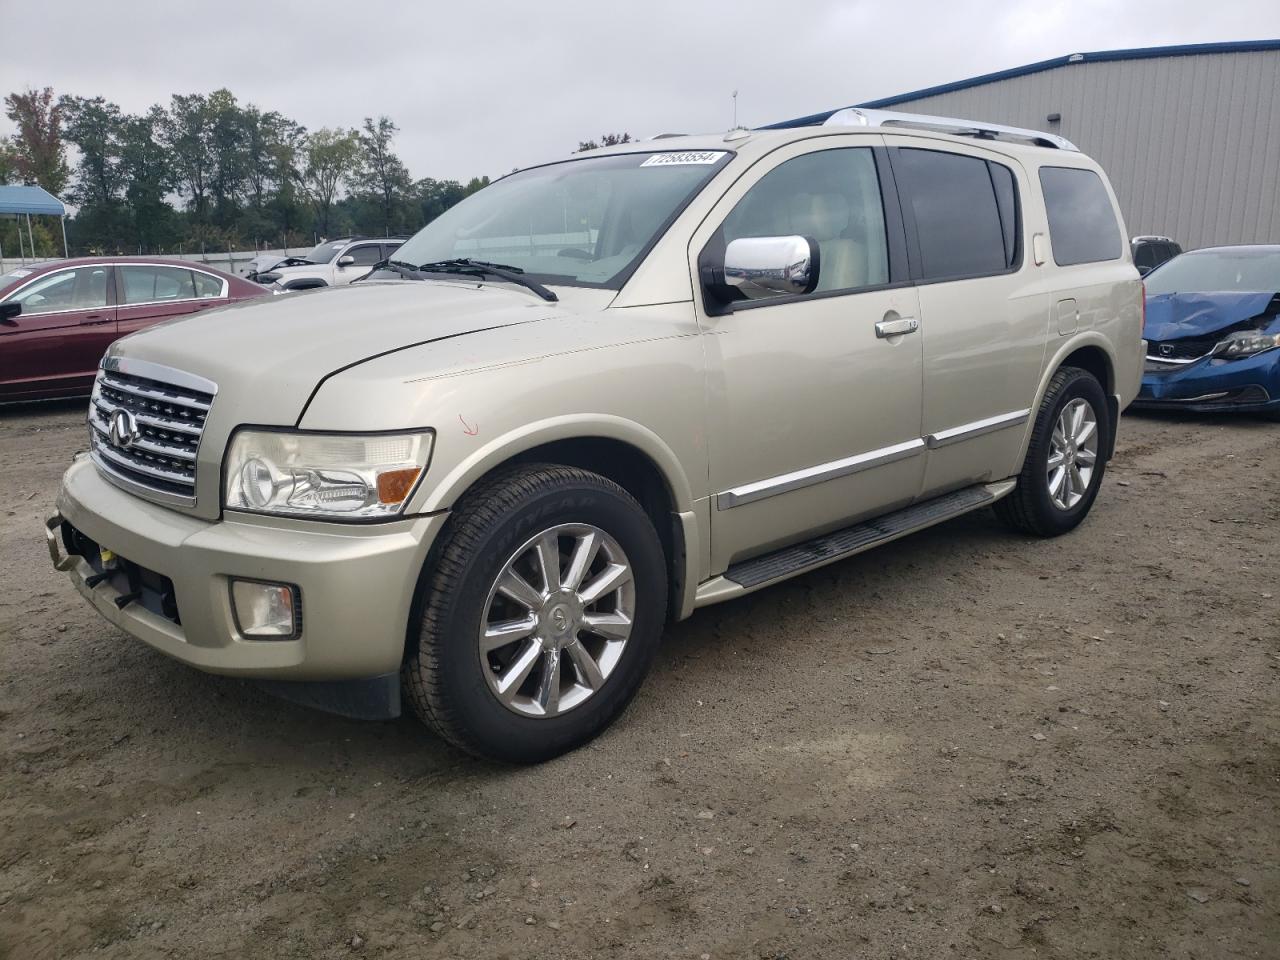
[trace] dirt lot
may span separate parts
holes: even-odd
[[[84,442],[80,403],[0,414],[0,957],[689,957],[1100,957],[1280,957],[1280,427],[1259,422],[1129,417],[1095,513],[1076,534],[1046,543],[1007,535],[988,513],[971,516],[735,603],[713,608],[670,630],[648,685],[620,723],[589,748],[536,769],[485,766],[448,749],[410,721],[363,725],[274,701],[247,683],[197,674],[108,628],[49,566],[39,527],[66,461]]]

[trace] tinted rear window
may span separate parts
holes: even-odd
[[[934,280],[988,275],[1005,271],[1014,263],[1018,245],[1015,187],[1009,169],[975,157],[936,151],[905,148],[899,150],[894,165],[914,220],[924,280]]]
[[[1108,195],[1100,177],[1093,170],[1053,167],[1042,167],[1039,172],[1047,211],[1054,261],[1061,266],[1115,260],[1121,256],[1122,243],[1120,230]]]

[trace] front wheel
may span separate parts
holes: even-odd
[[[994,505],[998,516],[1016,529],[1039,536],[1056,536],[1074,529],[1087,515],[1097,495],[1104,474],[1106,453],[1110,448],[1113,428],[1104,391],[1095,377],[1084,369],[1064,367],[1052,378],[1038,412],[1024,464],[1013,491]]]
[[[473,754],[511,762],[538,762],[577,747],[603,730],[625,707],[639,687],[652,660],[665,618],[667,587],[663,549],[649,517],[631,496],[606,478],[577,468],[546,465],[508,469],[481,483],[463,499],[442,536],[442,546],[424,577],[416,646],[402,669],[406,692],[415,712],[445,739]]]

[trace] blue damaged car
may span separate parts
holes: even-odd
[[[1182,254],[1147,274],[1144,337],[1148,343],[1144,376],[1135,407],[1185,409],[1199,412],[1220,411],[1256,412],[1280,420],[1280,244],[1207,248]]]

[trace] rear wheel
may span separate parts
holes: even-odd
[[[652,523],[637,502],[613,482],[578,468],[534,466],[506,470],[481,483],[458,506],[424,580],[416,649],[407,657],[403,672],[407,697],[418,715],[447,740],[474,754],[512,762],[536,762],[570,750],[595,736],[627,706],[649,668],[665,620],[666,572],[663,551]]]
[[[1014,528],[1039,536],[1054,536],[1073,530],[1087,515],[1097,495],[1105,469],[1105,454],[1110,448],[1113,429],[1104,392],[1094,375],[1082,369],[1064,366],[1052,379],[1038,411],[1026,458],[1014,491],[995,504],[996,513]]]

